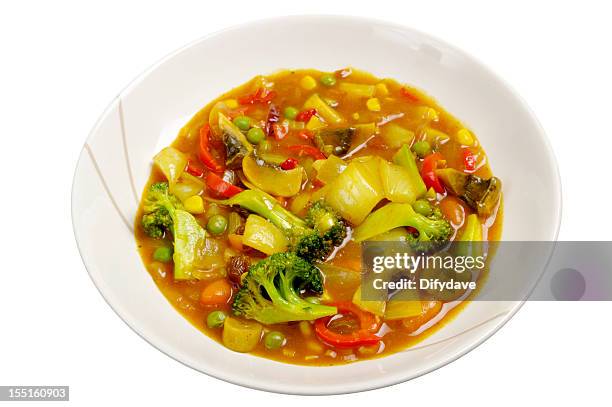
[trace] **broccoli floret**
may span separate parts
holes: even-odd
[[[407,240],[412,249],[421,252],[427,252],[439,250],[441,246],[447,243],[453,231],[451,225],[443,216],[439,208],[435,207],[431,214],[426,216],[416,213],[410,226],[416,230],[416,233],[409,233]]]
[[[256,320],[265,324],[272,324],[293,321],[312,320],[327,316],[337,314],[336,307],[311,303],[303,299],[300,295],[304,292],[309,291],[319,294],[323,293],[323,284],[322,277],[318,269],[292,252],[275,254],[249,267],[248,273],[243,280],[242,287],[235,297],[232,307],[234,315]]]
[[[284,232],[289,240],[292,248],[299,256],[308,261],[324,260],[331,254],[335,247],[341,244],[346,236],[346,226],[341,218],[337,216],[334,211],[321,201],[313,204],[309,209],[306,220],[301,219],[284,208],[273,198],[264,192],[252,189],[237,194],[230,199],[221,201],[215,200],[211,201],[226,205],[238,205],[267,219]]]
[[[144,230],[147,235],[153,238],[162,238],[167,231],[172,231],[173,225],[173,210],[183,208],[178,199],[173,195],[169,194],[168,187],[168,183],[164,182],[159,182],[151,185],[145,198],[143,207],[144,213],[141,223]]]

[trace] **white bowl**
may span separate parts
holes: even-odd
[[[258,389],[295,394],[328,394],[354,392],[395,384],[421,375],[449,363],[480,344],[504,324],[520,308],[521,302],[474,302],[442,329],[414,347],[382,358],[334,367],[308,367],[285,364],[246,354],[234,353],[201,333],[174,310],[159,291],[146,271],[137,251],[132,228],[140,194],[149,174],[152,155],[175,138],[179,129],[195,113],[212,99],[258,74],[269,73],[282,68],[313,68],[331,70],[352,66],[414,85],[437,99],[440,104],[475,131],[488,154],[493,172],[504,181],[505,216],[503,239],[516,241],[555,240],[559,226],[561,206],[559,177],[551,147],[538,123],[523,101],[501,80],[472,57],[444,42],[408,28],[383,22],[357,18],[325,16],[300,16],[258,21],[225,30],[202,39],[168,56],[141,75],[110,104],[88,137],[76,169],[72,198],[72,212],[75,234],[82,257],[93,281],[110,306],[137,333],[164,353],[197,370],[230,382]]]

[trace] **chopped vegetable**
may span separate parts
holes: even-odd
[[[239,168],[244,157],[253,151],[253,148],[239,128],[230,121],[226,116],[219,112],[219,127],[223,134],[223,141],[225,145],[226,153],[226,164],[228,168]]]
[[[341,314],[350,314],[359,319],[359,327],[355,330],[349,333],[342,333],[333,331],[329,326],[331,317],[326,317],[318,319],[315,323],[315,332],[320,339],[329,345],[339,348],[353,348],[361,346],[374,345],[378,343],[381,338],[375,334],[378,327],[378,322],[375,316],[369,313],[362,311],[350,302],[343,302],[335,304]]]
[[[360,224],[384,196],[384,191],[379,172],[379,160],[370,157],[360,160],[354,160],[350,162],[344,171],[329,185],[329,189],[326,193],[325,198],[326,202],[345,219],[349,220],[352,224],[356,225]]]
[[[416,212],[424,216],[429,216],[433,213],[433,209],[428,201],[424,199],[420,199],[415,202],[414,201],[413,207]]]
[[[408,171],[406,175],[415,191],[416,198],[422,197],[426,193],[427,189],[426,186],[421,177],[418,170],[415,159],[407,145],[403,145],[396,153],[393,157],[393,161],[394,163],[403,167]]]
[[[362,291],[360,285],[354,293],[352,300],[353,304],[354,304],[362,310],[366,311],[378,316],[382,317],[384,315],[387,304],[386,301],[386,293],[384,293],[384,300],[383,298],[375,300],[371,299],[366,300],[362,298]]]
[[[389,93],[389,91],[385,83],[381,82],[375,85],[376,91],[376,95],[379,96],[387,96]]]
[[[246,245],[269,255],[286,251],[289,243],[282,231],[280,230],[270,222],[259,216],[251,214],[247,219],[242,240],[242,244]]]
[[[179,280],[194,278],[199,265],[199,257],[206,242],[205,232],[192,215],[183,209],[178,199],[168,192],[168,183],[163,182],[151,185],[144,200],[142,224],[146,233],[153,237],[161,237],[166,231],[173,233],[174,247],[174,278]]]
[[[276,331],[269,331],[264,337],[264,345],[267,349],[271,350],[278,349],[282,347],[286,344],[286,340],[285,336],[282,332]]]
[[[356,131],[356,129],[352,127],[340,128],[318,131],[313,138],[314,142],[317,147],[328,156],[332,154],[339,156],[346,154],[349,150]]]
[[[379,99],[375,97],[371,98],[366,101],[366,105],[369,111],[377,112],[381,110],[381,105]]]
[[[423,158],[431,153],[431,147],[430,145],[427,141],[423,140],[421,141],[417,141],[412,147],[412,149],[419,158]]]
[[[299,165],[297,160],[293,158],[289,157],[291,158],[288,158],[280,164],[281,169],[286,170],[291,170],[295,168]]]
[[[243,159],[242,167],[244,174],[249,181],[258,188],[275,196],[291,197],[295,195],[300,191],[302,182],[302,167],[297,167],[293,169],[285,170],[266,164],[263,160],[258,160],[252,156],[248,156]]]
[[[175,184],[176,184],[186,168],[187,162],[186,156],[178,150],[172,147],[166,147],[154,157],[153,162],[164,175],[168,181],[171,190]]]
[[[321,295],[323,288],[323,283],[320,272],[313,266],[293,253],[277,253],[251,266],[248,273],[244,278],[242,287],[236,296],[232,308],[235,315],[256,320],[265,324],[271,324],[292,321],[312,320],[326,316],[335,314],[337,311],[336,307],[316,304],[304,300],[299,293],[305,289]]]
[[[206,180],[206,185],[217,195],[225,198],[229,198],[235,195],[243,190],[243,189],[225,181],[221,177],[216,174],[211,172],[207,175]]]
[[[309,119],[309,120],[306,125],[306,129],[310,131],[314,131],[322,129],[328,126],[327,125],[327,124],[320,119],[320,118],[315,115]]]
[[[471,214],[467,217],[463,232],[459,240],[462,241],[483,241],[482,226],[477,214]]]
[[[295,120],[299,122],[308,122],[312,117],[316,115],[317,111],[313,108],[309,109],[306,109],[300,112],[296,115]]]
[[[243,131],[247,131],[250,127],[251,123],[250,119],[246,116],[238,116],[232,120],[233,124],[241,130]]]
[[[444,193],[445,189],[441,183],[436,172],[438,166],[438,162],[444,159],[440,153],[434,153],[427,156],[424,160],[421,169],[421,176],[427,188],[432,188],[438,193]]]
[[[358,84],[356,83],[342,82],[338,85],[340,90],[346,92],[349,96],[356,97],[370,98],[374,96],[376,89],[374,85]]]
[[[470,172],[475,170],[476,163],[476,159],[474,155],[470,149],[468,148],[464,148],[463,151],[463,157],[465,170]]]
[[[288,125],[288,124],[285,120],[284,122],[275,124],[273,124],[271,128],[272,130],[272,136],[277,140],[281,140],[287,135],[289,130]]]
[[[262,129],[258,127],[253,127],[248,130],[247,135],[247,139],[250,143],[255,144],[257,144],[264,140],[266,136]]]
[[[310,75],[306,75],[300,80],[300,84],[304,89],[309,90],[316,88],[317,84],[316,80],[311,76]]]
[[[204,174],[204,170],[190,160],[189,160],[185,169],[185,172],[195,177],[202,177]]]
[[[218,328],[222,327],[227,316],[224,312],[219,310],[216,310],[209,313],[206,320],[207,326],[210,328]]]
[[[421,315],[423,308],[422,304],[419,298],[418,292],[411,290],[399,290],[394,293],[387,302],[384,317],[385,320],[397,320]]]
[[[238,103],[242,105],[263,104],[270,103],[272,99],[276,96],[276,92],[262,87],[263,88],[258,88],[255,92],[249,95],[244,96],[238,99]]]
[[[456,134],[456,138],[459,143],[466,146],[472,146],[474,143],[474,139],[472,135],[468,129],[462,128]]]
[[[394,228],[411,226],[419,232],[418,241],[445,241],[449,239],[453,231],[451,225],[442,216],[439,211],[434,212],[431,216],[427,217],[417,213],[410,204],[400,203],[389,203],[368,216],[363,223],[354,229],[353,238],[355,241],[359,242],[381,234]]]
[[[183,203],[185,208],[189,213],[194,214],[200,214],[204,213],[204,205],[203,200],[199,195],[195,195],[186,199]]]
[[[316,179],[324,184],[328,184],[334,181],[338,176],[341,173],[346,169],[347,165],[343,160],[334,155],[330,155],[327,159],[321,159],[314,162],[313,166],[317,172]]]
[[[189,198],[195,195],[199,195],[204,191],[205,185],[203,181],[199,178],[194,176],[187,172],[184,172],[181,176],[178,182],[175,184],[171,190],[171,193],[181,200],[183,203]]]
[[[278,123],[280,119],[280,115],[277,107],[272,103],[269,108],[268,114],[266,119],[265,130],[265,134],[269,137],[275,137],[274,130],[274,126]]]
[[[327,123],[334,124],[340,124],[344,122],[343,117],[333,108],[326,103],[319,95],[315,93],[306,100],[304,104],[304,109],[315,109],[317,114],[321,116]]]
[[[383,159],[379,159],[380,176],[383,187],[385,198],[392,202],[409,203],[414,203],[418,197],[422,195],[422,191],[420,183],[413,183],[411,177],[410,171],[402,166],[390,163]]]
[[[334,75],[330,74],[323,74],[320,78],[320,82],[325,86],[330,87],[335,85],[337,81]]]
[[[200,298],[200,304],[206,306],[217,306],[221,305],[226,304],[231,300],[232,294],[232,288],[226,279],[219,279],[207,285],[202,291]]]
[[[382,126],[381,137],[386,145],[391,148],[399,148],[403,145],[406,144],[410,145],[414,139],[415,136],[413,132],[398,125],[394,123],[389,123]]]
[[[495,177],[488,179],[483,179],[472,174],[466,174],[451,168],[436,170],[436,174],[448,189],[453,194],[463,199],[467,204],[478,212],[479,216],[485,217],[490,215],[495,209],[501,197],[501,181]]]
[[[315,159],[325,159],[325,156],[320,150],[313,146],[309,145],[293,145],[286,148],[289,150],[296,153],[301,156],[305,156],[304,155],[312,157]]]
[[[221,235],[227,230],[228,222],[226,217],[220,214],[215,214],[208,219],[207,225],[207,229],[211,234],[216,235]]]
[[[158,261],[166,263],[172,261],[172,259],[173,251],[171,247],[165,246],[160,246],[154,251],[153,256],[154,261]]]
[[[216,172],[223,172],[223,166],[217,162],[210,152],[209,147],[209,142],[210,128],[209,124],[206,124],[200,128],[200,139],[199,148],[198,152],[200,161],[210,170]]]
[[[250,352],[255,348],[261,339],[263,329],[262,325],[254,321],[246,321],[235,318],[227,317],[224,322],[222,337],[223,344],[228,348],[237,352]]]
[[[286,119],[292,120],[296,119],[297,116],[299,112],[295,107],[289,106],[284,109],[284,115]]]

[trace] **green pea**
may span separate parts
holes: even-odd
[[[245,116],[239,116],[235,118],[234,117],[233,124],[235,125],[241,130],[245,131],[249,129],[251,124],[251,122],[249,118]]]
[[[418,156],[422,158],[426,156],[431,152],[431,148],[430,144],[426,141],[417,141],[412,147],[412,149]]]
[[[291,120],[295,119],[299,112],[297,108],[290,106],[289,106],[284,109],[284,115],[287,119]]]
[[[207,223],[207,228],[210,233],[214,235],[219,235],[225,232],[228,223],[226,218],[222,215],[215,215],[210,217]]]
[[[279,348],[285,345],[286,341],[284,334],[280,332],[276,331],[271,331],[266,334],[264,338],[264,344],[266,348],[270,350]]]
[[[325,86],[326,86],[330,87],[335,85],[336,83],[336,79],[334,75],[330,74],[325,74],[320,77],[320,82]]]
[[[162,262],[168,262],[172,261],[173,249],[170,247],[164,246],[160,246],[162,247],[159,247],[154,251],[153,256],[154,260]]]
[[[264,139],[258,143],[258,149],[257,147],[258,152],[267,152],[271,150],[272,149],[272,145],[271,141],[267,140],[268,139]]]
[[[226,318],[226,314],[222,311],[217,310],[208,314],[206,322],[208,327],[211,328],[217,328],[222,327]]]
[[[262,141],[265,137],[265,133],[264,132],[261,128],[257,127],[253,127],[248,130],[247,134],[247,138],[249,142],[253,144],[257,144]]]
[[[421,199],[416,201],[413,205],[414,210],[418,213],[425,216],[429,216],[433,212],[433,208],[432,207],[428,201],[423,199]]]

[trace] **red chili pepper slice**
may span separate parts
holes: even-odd
[[[434,153],[425,157],[423,164],[421,168],[421,176],[427,188],[427,189],[432,188],[439,193],[444,193],[445,190],[438,177],[435,173],[438,165],[438,161],[444,159],[440,153]]]
[[[277,123],[279,123],[278,122],[280,118],[280,114],[278,109],[275,104],[271,104],[269,108],[269,110],[266,121],[265,128],[265,132],[267,136],[272,137],[274,136],[274,132],[273,125]]]
[[[192,175],[196,177],[202,177],[204,174],[204,169],[195,164],[190,160],[189,160],[185,169],[185,171]]]
[[[278,124],[278,123],[272,125],[272,131],[273,135],[276,140],[282,140],[288,133],[289,129],[287,124]]]
[[[308,122],[313,115],[317,114],[317,110],[313,108],[311,109],[307,109],[302,111],[298,113],[295,119],[297,121],[304,122]]]
[[[353,347],[373,345],[377,344],[382,339],[374,333],[378,328],[378,321],[374,315],[363,311],[350,302],[341,302],[334,304],[337,307],[339,314],[351,314],[359,319],[360,327],[353,332],[344,334],[335,332],[328,328],[328,324],[332,316],[322,318],[315,320],[315,332],[319,338],[328,344],[340,348],[353,348]]]
[[[476,162],[476,158],[472,151],[468,148],[464,148],[463,151],[463,157],[465,169],[468,171],[473,171],[475,170]]]
[[[238,103],[242,105],[256,104],[259,103],[266,104],[271,102],[271,100],[275,97],[277,93],[275,91],[264,88],[258,88],[254,93],[238,98]]]
[[[210,128],[209,124],[205,124],[200,130],[199,156],[200,161],[210,170],[216,172],[221,172],[225,169],[222,165],[217,162],[210,152],[209,147],[209,142]]]
[[[415,103],[419,101],[419,98],[413,94],[408,90],[406,88],[402,87],[399,92],[400,92],[400,95],[407,99],[409,101]]]
[[[316,160],[327,158],[320,150],[315,147],[311,145],[293,145],[286,148],[289,150],[297,153],[301,156],[305,155],[313,157]]]
[[[243,189],[225,181],[218,175],[212,172],[207,175],[206,180],[206,185],[218,195],[226,198],[230,198],[238,193],[243,191]]]
[[[296,159],[292,158],[287,158],[285,161],[280,164],[281,169],[286,170],[290,170],[295,168],[298,166],[298,162]]]

